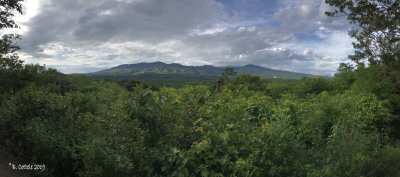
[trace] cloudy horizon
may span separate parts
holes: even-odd
[[[269,68],[310,74],[325,75],[333,75],[340,63],[349,62],[348,55],[353,53],[352,40],[348,35],[350,26],[344,17],[326,17],[325,12],[331,9],[321,0],[193,0],[78,0],[25,0],[24,5],[24,15],[16,16],[15,20],[22,27],[18,32],[22,35],[22,39],[17,44],[22,48],[18,53],[21,59],[28,63],[35,63],[44,64],[65,73],[72,73],[93,72],[123,64],[128,64],[159,61],[167,63],[176,63],[195,66],[203,65],[226,66],[241,66],[249,64],[253,64]]]

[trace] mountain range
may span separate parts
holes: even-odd
[[[222,74],[227,67],[218,67],[209,65],[197,66],[187,66],[175,63],[168,64],[161,62],[154,62],[150,63],[124,64],[112,68],[96,72],[84,74],[89,77],[100,78],[117,78],[121,79],[132,78],[146,78],[146,75],[151,76],[159,75],[159,76],[164,78],[168,78],[168,76],[194,78],[192,77],[216,78]],[[244,66],[233,66],[228,68],[233,68],[235,72],[239,75],[243,74],[247,74],[259,76],[262,78],[275,79],[298,79],[304,76],[314,77],[314,75],[293,72],[277,70],[270,69],[255,65],[249,64]]]

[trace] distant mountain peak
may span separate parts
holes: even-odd
[[[156,64],[166,64],[166,63],[159,61],[157,61],[152,63]],[[151,62],[150,61],[150,63],[151,63]]]
[[[264,69],[266,68],[256,65],[252,64],[248,64],[242,67],[255,68],[264,68]]]

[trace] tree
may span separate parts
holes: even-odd
[[[19,26],[10,18],[14,16],[13,11],[15,10],[21,14],[22,14],[22,6],[20,2],[24,1],[22,0],[2,0],[4,1],[0,1],[0,11],[1,9],[0,16],[0,29],[7,28],[16,28]]]
[[[241,75],[237,76],[231,83],[233,83],[229,85],[229,88],[233,90],[239,88],[238,86],[241,85],[246,85],[249,90],[256,91],[261,91],[266,90],[268,81],[267,79],[262,79],[258,76],[254,76],[247,74],[243,75]]]
[[[217,91],[221,91],[223,86],[224,86],[226,82],[230,82],[232,80],[228,77],[233,77],[237,74],[234,70],[233,68],[226,68],[217,81],[217,83],[214,87],[214,90]]]
[[[302,77],[297,83],[297,84],[294,88],[294,92],[298,95],[302,97],[306,96],[308,94],[319,94],[323,92],[323,91],[327,91],[331,90],[328,80],[325,80],[327,79],[321,77],[315,78],[306,77]]]
[[[19,34],[4,34],[4,29],[11,28],[18,28],[18,26],[12,18],[14,15],[15,11],[22,14],[22,7],[21,2],[24,0],[1,0],[0,3],[0,84],[0,102],[4,98],[4,94],[15,88],[19,87],[22,84],[18,82],[16,78],[21,78],[21,74],[20,72],[23,68],[23,61],[19,60],[17,55],[15,53],[19,48],[14,41],[19,38]]]
[[[21,14],[22,14],[22,7],[21,2],[24,0],[2,0],[4,1],[0,1],[0,30],[2,30],[8,28],[18,28],[18,26],[12,18],[14,16],[14,12],[16,11]],[[14,52],[20,48],[14,44],[13,39],[19,38],[19,35],[15,34],[5,34],[1,36],[0,43],[0,57],[3,58],[5,54],[6,55]]]
[[[349,31],[350,36],[358,40],[352,44],[356,50],[354,55],[350,55],[349,58],[360,65],[364,65],[365,60],[371,65],[376,65],[381,66],[385,71],[394,72],[398,71],[400,68],[400,0],[325,0],[325,2],[335,8],[332,12],[325,12],[329,16],[334,16],[340,14],[347,15],[347,19],[353,24],[356,24],[361,28]],[[400,75],[398,75],[397,79],[399,82]]]
[[[0,30],[1,34],[0,43],[0,69],[3,70],[5,69],[10,70],[22,69],[22,61],[18,60],[18,56],[13,53],[19,49],[14,40],[19,38],[19,34],[2,34],[4,29],[9,28],[18,28],[18,26],[12,18],[14,15],[15,10],[22,15],[22,7],[21,2],[24,0],[2,0],[0,3]]]

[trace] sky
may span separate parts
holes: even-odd
[[[123,64],[132,64],[142,62],[152,62],[159,61],[167,63],[176,63],[195,66],[205,65],[224,66],[240,66],[248,64],[253,64],[274,69],[321,75],[333,75],[341,62],[349,62],[348,55],[353,53],[352,40],[347,34],[351,26],[344,17],[327,17],[324,12],[332,9],[321,0],[72,0],[26,0],[23,4],[25,14],[16,16],[15,20],[21,27],[16,32],[20,33],[23,38],[17,42],[21,49],[18,53],[21,59],[28,63],[39,63],[66,73],[81,73],[98,71]]]

